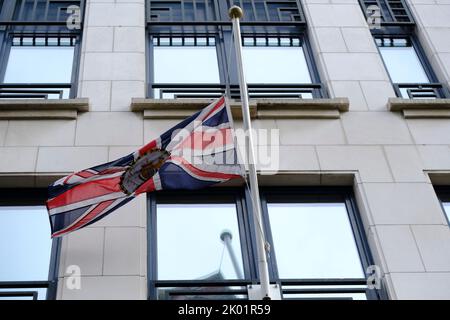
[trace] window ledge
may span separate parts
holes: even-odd
[[[402,112],[405,118],[450,118],[450,99],[411,99],[393,98],[389,98],[388,103],[388,107],[390,111],[397,112]]]
[[[255,99],[250,100],[250,113],[252,118],[265,119],[275,119],[312,118],[335,119],[339,118],[341,113],[349,110],[349,100],[346,98],[334,98],[332,99]],[[207,99],[151,99],[133,98],[131,106],[132,111],[139,112],[143,112],[144,119],[175,119],[186,118],[202,108],[213,100]],[[231,100],[230,104],[232,112],[234,118],[242,120],[242,116],[240,103],[235,100]]]
[[[76,119],[79,112],[85,112],[89,111],[89,102],[87,98],[79,98],[75,99],[48,100],[40,99],[41,100],[33,99],[12,99],[4,100],[0,99],[0,120],[31,119]]]

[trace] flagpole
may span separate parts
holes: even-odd
[[[256,168],[256,164],[253,144],[251,120],[250,115],[248,91],[243,68],[241,39],[240,24],[240,20],[243,16],[243,12],[241,8],[237,6],[232,6],[229,10],[229,15],[232,21],[233,26],[234,44],[237,62],[237,67],[239,79],[243,119],[244,127],[247,134],[246,148],[248,163],[250,185],[250,189],[253,201],[253,219],[256,231],[256,235],[258,262],[258,267],[261,284],[262,295],[263,299],[271,299],[270,292],[270,284],[267,257],[264,236],[261,223],[262,219],[259,191]]]

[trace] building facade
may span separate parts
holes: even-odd
[[[271,247],[269,262],[271,281],[280,285],[284,298],[426,299],[450,299],[450,0],[244,0],[240,1],[210,0],[96,0],[56,2],[48,0],[0,1],[1,80],[0,89],[0,245],[0,297],[75,299],[169,299],[206,298],[247,299],[249,286],[258,282],[254,226],[251,222],[252,201],[245,186],[235,183],[196,192],[182,191],[143,195],[96,223],[51,242],[45,206],[46,186],[67,174],[116,159],[134,151],[224,93],[230,97],[237,128],[242,126],[238,108],[238,81],[228,9],[233,3],[243,7],[245,14],[242,24],[245,65],[254,127],[270,137],[258,139],[258,150],[271,150],[274,162],[259,171],[265,235]]]

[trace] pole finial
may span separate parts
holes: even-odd
[[[233,5],[229,10],[229,17],[232,19],[236,18],[241,19],[243,16],[243,11],[239,6]]]
[[[231,231],[227,230],[223,230],[220,236],[220,238],[223,242],[224,241],[228,238],[230,240],[232,239],[232,235]]]

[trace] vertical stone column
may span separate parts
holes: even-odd
[[[386,110],[387,98],[395,96],[390,80],[369,29],[358,0],[332,0],[326,1],[304,0],[303,4],[306,12],[310,38],[313,45],[315,57],[321,74],[322,80],[326,85],[332,97],[347,96],[351,101],[350,110],[355,111],[376,110]]]
[[[450,87],[450,44],[449,40],[450,32],[450,1],[441,1],[431,0],[427,1],[419,0],[408,0],[409,4],[417,25],[417,35],[439,80]]]
[[[381,269],[384,282],[387,287],[389,296],[394,299],[422,298],[449,298],[450,272],[450,232],[432,185],[425,170],[450,170],[450,163],[444,164],[449,158],[449,132],[448,119],[407,121],[398,113],[388,111],[386,107],[389,97],[395,97],[389,78],[368,27],[362,10],[357,0],[303,0],[308,21],[310,38],[323,81],[327,84],[331,96],[350,97],[350,111],[341,115],[341,123],[345,137],[345,144],[327,142],[324,135],[319,136],[315,146],[321,171],[332,172],[342,170],[355,171],[354,189],[370,246],[375,262]],[[437,27],[420,30],[422,37],[429,36],[428,42],[439,49],[435,54],[435,61],[441,61],[442,76],[448,81],[449,63],[443,39],[449,39],[450,33],[446,28],[449,24],[448,4],[444,1],[424,1],[414,0],[414,12],[419,14],[418,23]],[[325,120],[314,126],[318,135],[320,127],[325,127]],[[287,134],[281,132],[282,139]],[[440,35],[430,36],[434,32]]]
[[[131,97],[145,97],[146,63],[145,49],[146,45],[145,30],[145,0],[87,0],[80,69],[78,97],[90,98],[90,112],[80,115],[77,120],[74,143],[79,150],[86,150],[80,156],[102,152],[102,160],[93,165],[119,158],[135,150],[143,144],[143,124],[142,115],[130,111]],[[146,278],[146,198],[144,194],[102,220],[90,226],[66,236],[63,240],[59,276],[58,299],[147,299]],[[79,266],[81,273],[81,289],[71,289],[65,284],[71,280],[66,268],[74,265]]]

